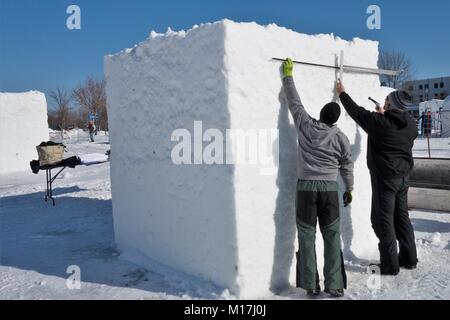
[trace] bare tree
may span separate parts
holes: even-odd
[[[108,130],[108,125],[107,127],[108,122],[106,104],[106,100],[105,81],[103,80],[98,81],[90,77],[88,77],[84,83],[73,90],[73,96],[76,101],[83,110],[80,114],[88,115],[88,113],[99,116],[99,120],[97,122],[97,127],[101,130]]]
[[[87,122],[89,112],[86,109],[82,108],[78,108],[76,111],[75,115],[75,119],[74,123],[78,128],[82,128],[86,127],[86,120]]]
[[[401,89],[405,83],[405,82],[413,80],[414,72],[411,60],[403,52],[399,51],[392,50],[390,51],[382,51],[379,58],[378,64],[380,69],[397,70],[402,72],[397,76],[381,75],[380,78],[382,85],[391,87],[397,89]]]
[[[72,124],[73,118],[70,102],[71,102],[71,98],[68,92],[63,88],[57,88],[55,92],[55,90],[50,91],[49,96],[54,105],[54,109],[49,112],[49,121],[51,126],[58,129],[62,131],[67,129]]]

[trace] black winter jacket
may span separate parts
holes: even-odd
[[[352,118],[368,135],[367,165],[371,173],[386,178],[396,178],[408,175],[412,169],[414,165],[412,150],[414,142],[418,135],[418,129],[416,123],[406,110],[394,109],[385,111],[384,115],[369,111],[357,105],[347,93],[343,92],[340,96],[341,101],[347,112]]]

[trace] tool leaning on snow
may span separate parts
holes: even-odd
[[[66,148],[64,144],[48,141],[50,142],[43,142],[38,146],[36,148],[39,156],[39,160],[34,160],[30,162],[31,169],[34,174],[38,174],[40,170],[46,170],[46,194],[44,198],[45,201],[52,200],[53,207],[55,204],[55,200],[53,196],[53,191],[52,187],[55,180],[67,167],[72,168],[82,165],[88,166],[108,162],[110,157],[110,149],[104,154],[89,154],[77,156],[74,156],[64,159],[64,152]],[[56,175],[52,176],[52,169],[60,169]]]

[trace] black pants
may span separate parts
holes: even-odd
[[[371,218],[372,226],[379,241],[379,245],[381,269],[381,274],[390,274],[398,272],[400,266],[407,265],[413,265],[417,263],[417,255],[414,232],[409,216],[408,209],[408,198],[409,176],[391,179],[385,179],[372,173],[371,177],[372,187],[372,207]],[[397,248],[397,240],[399,244],[399,254]]]

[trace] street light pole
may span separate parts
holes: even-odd
[[[431,125],[431,111],[429,115],[427,109],[425,109],[425,113],[427,121],[426,124],[426,126],[421,126],[424,128],[427,141],[428,152],[429,158],[431,158],[430,141]],[[429,85],[429,80],[425,86],[424,84],[425,100],[425,105],[427,101],[428,103]]]

